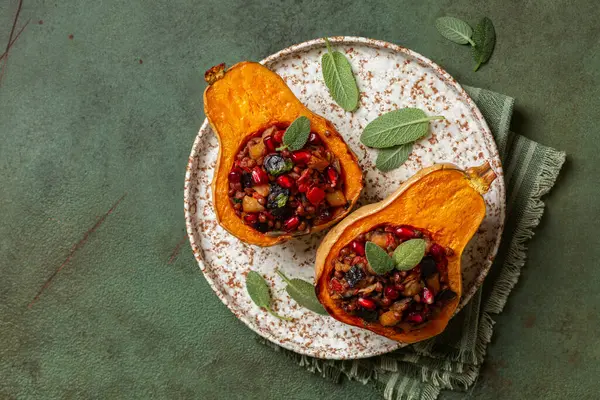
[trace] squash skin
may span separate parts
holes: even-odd
[[[405,343],[412,343],[430,338],[442,332],[455,311],[462,293],[461,270],[461,257],[465,247],[477,230],[486,213],[485,205],[482,194],[486,192],[496,176],[488,164],[463,171],[451,164],[437,164],[419,172],[404,183],[392,194],[381,202],[368,205],[356,210],[328,233],[317,250],[315,270],[315,290],[318,298],[330,315],[342,322],[370,330],[394,340]],[[361,318],[345,313],[329,295],[328,282],[333,269],[332,260],[336,258],[340,250],[351,242],[355,237],[385,223],[393,223],[413,226],[428,231],[436,243],[454,249],[454,254],[448,257],[448,287],[458,295],[444,306],[440,313],[423,326],[413,329],[408,323],[401,323],[394,327],[385,327],[377,322],[365,322]],[[396,327],[403,328],[404,332],[397,332]]]
[[[342,171],[341,175],[344,180],[344,193],[348,202],[348,208],[327,223],[312,227],[309,233],[321,231],[335,224],[350,212],[356,203],[364,185],[363,175],[356,156],[349,148],[331,122],[312,112],[299,101],[281,77],[259,63],[251,62],[241,62],[224,71],[224,64],[212,68],[204,75],[209,84],[204,93],[204,107],[206,116],[219,141],[219,153],[212,183],[213,202],[217,219],[220,225],[230,233],[246,243],[261,246],[271,246],[289,240],[293,235],[287,234],[276,237],[261,233],[246,225],[235,213],[228,197],[229,184],[228,175],[237,154],[250,137],[273,125],[289,125],[300,116],[307,116],[311,123],[311,131],[316,133],[327,148],[334,153],[339,160]]]

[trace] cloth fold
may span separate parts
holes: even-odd
[[[541,199],[553,186],[565,159],[565,153],[530,140],[509,130],[514,102],[513,98],[487,90],[464,86],[466,90],[478,106],[492,131],[502,160],[507,194],[507,211],[504,232],[500,248],[486,281],[460,313],[452,319],[443,333],[427,341],[415,344],[381,356],[358,360],[322,360],[291,352],[263,339],[260,341],[276,350],[284,352],[301,366],[330,380],[338,381],[344,377],[366,384],[373,383],[382,393],[385,400],[435,400],[442,389],[457,390],[466,390],[476,381],[489,343],[492,336],[494,323],[493,315],[501,312],[526,260],[526,243],[534,234],[533,230],[538,224],[543,214],[544,204]]]

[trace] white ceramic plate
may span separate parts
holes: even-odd
[[[365,176],[366,185],[359,204],[365,204],[381,200],[417,171],[438,162],[450,162],[464,168],[489,161],[498,177],[485,197],[487,212],[485,220],[463,255],[463,294],[459,308],[466,304],[481,284],[490,267],[498,247],[503,227],[505,203],[505,191],[501,164],[492,135],[480,112],[467,94],[448,73],[426,58],[405,48],[385,42],[355,37],[336,37],[330,39],[333,46],[346,54],[352,64],[361,93],[360,108],[353,113],[344,112],[330,97],[322,78],[320,60],[325,48],[323,40],[319,39],[292,46],[265,59],[262,63],[283,77],[294,93],[308,108],[330,120],[357,155]],[[219,145],[206,120],[196,137],[187,168],[185,184],[185,215],[188,234],[194,254],[207,280],[218,296],[238,318],[254,331],[275,343],[293,351],[315,357],[335,359],[363,358],[389,352],[405,345],[362,329],[343,324],[330,317],[315,314],[297,305],[284,290],[285,285],[274,271],[278,267],[289,276],[312,281],[315,250],[325,233],[290,241],[282,245],[266,248],[246,245],[222,229],[216,222],[212,204],[210,187]],[[445,121],[432,121],[429,135],[417,143],[410,158],[401,168],[384,174],[374,168],[376,153],[360,144],[359,137],[365,125],[382,113],[403,107],[418,107],[433,115],[444,115]],[[294,322],[285,322],[271,316],[253,304],[245,288],[245,276],[250,269],[258,271],[268,279],[275,300],[274,308],[278,313],[296,318]]]

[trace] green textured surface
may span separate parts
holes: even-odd
[[[120,0],[55,2],[24,0],[20,21],[32,20],[12,49],[0,93],[0,398],[97,398],[310,399],[381,398],[371,387],[349,382],[337,386],[305,371],[283,356],[257,343],[255,336],[222,305],[199,272],[187,242],[171,257],[184,235],[182,200],[183,176],[191,145],[202,120],[202,71],[216,63],[261,58],[291,44],[326,35],[358,35],[387,40],[409,47],[441,64],[462,83],[491,89],[517,98],[513,130],[566,152],[570,155],[530,249],[528,265],[497,324],[484,371],[470,397],[484,399],[541,398],[594,398],[600,390],[600,300],[598,259],[600,255],[600,170],[596,120],[600,113],[600,29],[595,1],[499,2],[452,1],[392,2],[243,1],[165,1]],[[434,19],[449,14],[475,23],[486,14],[497,28],[497,46],[489,63],[473,74],[470,50],[444,40],[434,28]],[[0,2],[0,44],[7,41],[17,0]],[[35,303],[27,308],[44,283],[75,249],[72,256]],[[74,247],[125,192],[126,196],[80,246]],[[442,398],[461,398],[464,394],[444,394]]]

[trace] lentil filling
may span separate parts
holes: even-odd
[[[276,125],[268,128],[251,138],[239,152],[228,176],[229,184],[228,195],[236,214],[248,225],[260,232],[274,235],[297,232],[306,233],[314,226],[325,224],[347,208],[348,203],[344,194],[344,185],[340,163],[333,153],[326,148],[318,135],[311,131],[307,144],[301,149],[293,152],[282,148],[282,140],[285,129]]]
[[[448,286],[448,256],[453,254],[452,250],[435,243],[426,231],[409,226],[386,224],[360,235],[341,250],[337,258],[333,260],[334,268],[328,282],[328,289],[331,296],[345,312],[357,316],[367,322],[378,322],[384,326],[396,326],[396,329],[409,329],[425,324],[437,315],[446,303],[455,298],[456,294]],[[394,270],[379,276],[371,269],[365,256],[365,242],[371,241],[383,249],[391,256],[398,245],[412,238],[423,238],[427,245],[424,257],[418,265],[407,271]]]

